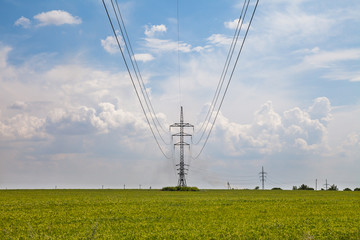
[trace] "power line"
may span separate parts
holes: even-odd
[[[218,108],[217,111],[217,112],[213,121],[210,129],[206,139],[199,153],[198,154],[195,158],[195,159],[199,157],[205,147],[207,143],[211,133],[216,121],[222,105],[229,87],[231,81],[237,64],[244,45],[249,30],[254,16],[258,5],[259,0],[257,0],[256,4],[253,11],[252,15],[245,34],[240,48],[235,62],[230,76],[225,89]]]
[[[118,46],[125,64],[127,70],[133,86],[137,97],[139,101],[140,105],[145,116],[147,122],[149,126],[153,136],[160,150],[165,157],[165,158],[170,159],[172,158],[170,157],[168,157],[163,150],[153,130],[147,115],[140,97],[139,93],[137,89],[133,78],[128,65],[126,61],[126,59],[122,49],[116,32],[110,16],[104,0],[102,0],[103,4],[109,20],[112,30],[116,40]]]
[[[231,182],[248,183],[254,183],[258,181],[258,176],[256,175],[240,175],[228,172],[229,171],[224,172],[218,171],[215,172],[207,168],[203,168],[195,165],[192,165],[190,171],[201,174],[202,175],[211,178],[221,179],[223,181],[227,180],[231,180]]]
[[[159,125],[164,132],[166,132],[162,127],[158,118],[157,117],[148,94],[137,63],[136,58],[131,45],[131,42],[127,33],[126,29],[117,0],[115,0],[117,8],[117,11],[115,8],[114,1],[111,0],[111,4],[123,39],[125,48],[126,50],[141,93],[141,95],[135,83],[134,78],[118,38],[117,32],[114,27],[113,23],[106,5],[105,0],[102,0],[105,9],[120,51],[135,91],[145,117],[154,138],[158,146],[162,153],[166,158],[170,159],[171,157],[167,156],[163,150],[154,131],[153,126],[161,140],[166,144],[170,144],[165,142],[157,126]],[[244,0],[243,6],[227,57],[221,76],[206,118],[201,128],[206,124],[205,128],[202,132],[201,136],[197,144],[201,141],[207,132],[205,141],[196,157],[191,159],[196,159],[200,156],[208,141],[216,121],[226,95],[236,67],[251,25],[255,13],[258,5],[259,0],[257,1],[252,13],[246,32],[242,40],[241,46],[238,51],[237,57],[232,66],[232,70],[224,90],[222,91],[225,81],[232,59],[244,21],[251,0]],[[177,0],[177,14],[178,66],[179,96],[180,106],[182,101],[181,84],[180,51],[180,34],[179,11],[179,0]],[[143,99],[145,101],[146,109],[144,105]],[[210,122],[211,124],[209,131],[208,129]],[[214,110],[217,105],[217,109],[215,112]],[[215,117],[211,120],[214,113]],[[150,114],[149,118],[147,114]],[[220,102],[218,103],[220,97]],[[151,120],[153,124],[152,127]]]
[[[200,139],[194,144],[196,145],[202,140],[210,122],[210,120],[213,114],[213,111],[217,103],[226,75],[229,68],[230,64],[238,39],[243,23],[244,22],[242,18],[243,13],[246,1],[244,1],[243,9],[242,9],[238,22],[236,30],[234,34],[232,44],[229,50],[227,60],[224,66],[222,74],[218,85],[217,92],[214,96],[215,101],[212,108],[209,108],[209,112],[207,113],[211,112],[210,116],[208,120],[205,128],[201,135]],[[247,12],[250,1],[251,0],[248,0],[245,11],[244,17],[245,17]],[[210,129],[208,136],[209,136],[217,117],[217,113],[216,116]],[[225,97],[226,92],[226,90],[223,94],[224,94]],[[222,106],[219,106],[219,110],[220,108]],[[245,39],[243,39],[244,43]],[[236,65],[234,65],[235,69]],[[206,143],[203,144],[206,145]]]
[[[207,128],[213,113],[213,111],[215,107],[225,79],[225,76],[232,58],[236,45],[238,38],[238,33],[239,31],[240,33],[243,22],[242,16],[243,18],[243,13],[246,1],[247,0],[244,0],[244,4],[237,24],[236,30],[234,34],[230,48],[221,74],[214,96],[210,105],[206,116],[200,128],[197,132],[200,132],[203,128],[206,122],[206,126],[205,129],[201,135],[200,139],[199,140],[195,145],[199,143],[202,139]],[[240,29],[239,27],[240,24]]]
[[[123,20],[120,9],[116,0],[117,10],[117,12],[114,5],[113,0],[111,0],[111,4],[121,33],[124,43],[126,49],[136,78],[147,108],[150,114],[151,119],[154,124],[155,128],[161,139],[164,144],[168,145],[171,144],[165,141],[160,133],[156,123],[155,122],[154,118],[156,119],[159,125],[162,129],[165,133],[166,132],[162,127],[156,115],[147,92],[145,85],[143,80],[136,60],[135,55],[132,49],[131,42],[127,33],[124,21]],[[120,23],[118,15],[120,16],[122,25]]]
[[[154,115],[159,125],[164,132],[169,132],[163,128],[161,123],[159,121],[155,113],[155,111],[152,104],[144,83],[142,76],[137,63],[135,55],[132,48],[131,42],[127,33],[127,32],[124,21],[122,17],[122,16],[118,3],[118,1],[116,0],[116,3],[118,11],[122,24],[124,28],[124,30],[127,40],[128,40],[131,52],[134,59],[135,64],[137,69],[139,73],[140,79],[144,89],[145,89],[146,96],[149,101],[149,104]]]
[[[182,104],[182,97],[181,80],[181,74],[180,57],[180,31],[179,14],[179,0],[177,0],[177,52],[178,70],[178,75],[179,93],[179,105],[181,108]]]

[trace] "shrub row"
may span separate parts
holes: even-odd
[[[308,185],[303,184],[299,187],[295,186],[293,186],[293,190],[314,190],[313,188],[306,186]],[[333,191],[337,191],[339,190],[338,187],[334,184],[330,186],[331,187],[326,190]],[[342,191],[353,191],[349,188],[346,188]],[[360,191],[360,188],[355,188],[354,191]],[[320,190],[324,190],[323,188]]]
[[[177,186],[173,187],[166,187],[162,188],[162,191],[198,191],[200,190],[196,187],[184,187]]]

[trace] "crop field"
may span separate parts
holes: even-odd
[[[360,239],[360,192],[315,191],[229,190],[203,190],[199,192],[163,192],[159,190],[61,190],[0,190],[0,239]]]

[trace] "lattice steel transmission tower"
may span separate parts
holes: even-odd
[[[326,178],[326,183],[324,184],[325,186],[325,190],[328,190],[328,186],[330,186],[330,183],[329,185]]]
[[[180,128],[179,132],[175,134],[172,134],[172,137],[179,137],[179,142],[178,142],[174,144],[174,148],[179,145],[180,153],[180,159],[179,163],[175,166],[179,166],[178,171],[179,178],[178,182],[178,186],[182,187],[187,186],[186,181],[185,175],[187,174],[186,171],[189,170],[184,167],[189,165],[185,164],[184,157],[184,146],[189,146],[191,145],[185,142],[184,141],[184,137],[190,137],[193,135],[184,132],[184,128],[194,128],[194,126],[188,123],[184,123],[183,114],[183,108],[181,105],[180,118],[180,123],[175,123],[171,125],[170,124],[170,129],[173,128]]]
[[[266,176],[266,174],[268,173],[264,172],[264,169],[262,165],[262,171],[259,173],[261,182],[262,182],[262,190],[264,190],[264,184]]]

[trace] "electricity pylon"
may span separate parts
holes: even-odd
[[[194,128],[194,126],[188,123],[184,123],[183,116],[183,108],[181,105],[180,119],[180,123],[175,123],[171,125],[170,124],[170,129],[176,127],[180,128],[179,132],[175,134],[172,134],[172,137],[179,137],[180,139],[179,138],[180,141],[174,144],[174,149],[176,147],[175,146],[179,146],[180,150],[180,159],[179,163],[175,166],[179,166],[178,171],[179,178],[178,182],[178,186],[182,187],[187,186],[185,177],[186,173],[187,172],[184,171],[189,170],[184,167],[189,165],[185,164],[184,157],[184,146],[189,146],[191,145],[185,142],[184,141],[184,137],[190,137],[193,135],[184,132],[184,128],[186,128],[190,127]]]
[[[262,190],[264,190],[264,184],[266,176],[266,174],[268,173],[264,172],[264,169],[262,165],[262,171],[259,173],[261,182],[262,182]]]
[[[328,190],[328,186],[330,186],[330,183],[329,185],[326,178],[326,183],[324,184],[326,189],[327,190]]]

